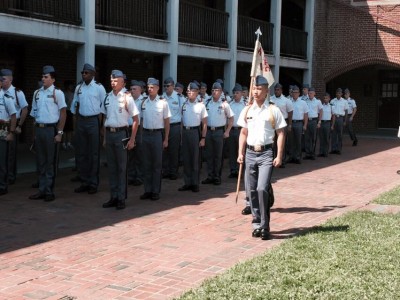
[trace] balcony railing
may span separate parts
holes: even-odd
[[[281,28],[281,56],[290,57],[300,58],[305,59],[307,58],[307,39],[308,33],[303,31],[283,26]]]
[[[10,14],[29,17],[37,19],[46,20],[63,23],[78,25],[82,23],[79,10],[80,0],[55,0],[51,1],[45,0],[2,0],[0,3],[0,12]]]
[[[166,0],[96,0],[96,28],[148,37],[165,39],[167,37],[166,26]]]
[[[179,41],[182,42],[221,47],[227,47],[228,45],[227,39],[228,23],[229,14],[223,11],[218,10],[190,3],[186,1],[180,1],[179,18]]]
[[[260,27],[262,34],[259,38],[265,53],[271,54],[273,51],[273,32],[274,24],[248,17],[242,16],[238,16],[238,32],[237,39],[238,37],[237,45],[238,49],[247,50],[253,50],[254,48],[256,38],[255,31]]]

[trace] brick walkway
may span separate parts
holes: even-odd
[[[104,169],[99,193],[93,196],[73,194],[73,188],[77,186],[68,180],[75,174],[69,169],[62,170],[56,183],[56,201],[51,203],[28,200],[27,196],[35,191],[29,188],[34,179],[34,174],[20,176],[17,183],[9,188],[9,194],[0,198],[0,299],[170,299],[188,289],[197,286],[206,278],[221,273],[238,262],[251,258],[282,242],[284,238],[316,225],[348,211],[365,207],[377,195],[394,187],[400,183],[400,177],[397,173],[400,152],[399,141],[392,139],[374,139],[365,137],[360,139],[358,147],[352,147],[347,139],[342,156],[332,155],[328,158],[319,158],[315,161],[304,161],[302,165],[289,165],[284,169],[275,170],[273,176],[276,201],[272,214],[271,229],[275,240],[263,241],[251,237],[251,216],[243,216],[239,213],[243,207],[242,199],[236,206],[234,198],[235,180],[227,179],[227,170],[223,175],[223,186],[201,186],[200,193],[176,192],[183,180],[163,181],[162,199],[155,202],[138,200],[143,188],[129,187],[129,199],[126,210],[102,209],[101,204],[109,199],[107,177]]]

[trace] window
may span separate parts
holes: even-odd
[[[383,98],[387,98],[398,97],[398,83],[383,83],[382,86],[381,93],[381,97]]]

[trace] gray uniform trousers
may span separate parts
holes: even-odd
[[[14,138],[13,141],[9,142],[8,143],[8,180],[14,181],[16,180],[17,170],[17,148],[19,135],[14,134]]]
[[[232,127],[227,143],[228,143],[229,155],[229,159],[230,169],[231,173],[238,173],[239,168],[239,164],[237,162],[239,140],[239,137],[241,128],[239,127]]]
[[[177,123],[170,124],[170,129],[168,141],[168,146],[163,153],[163,175],[177,175],[179,166],[179,155],[181,140],[181,125]]]
[[[108,171],[109,178],[110,192],[111,198],[121,200],[125,200],[127,197],[127,150],[123,148],[122,140],[128,136],[127,131],[122,130],[117,132],[106,131],[106,152]]]
[[[246,161],[246,180],[247,189],[249,192],[250,201],[253,218],[253,225],[254,229],[259,228],[269,230],[270,216],[269,196],[267,190],[271,179],[273,167],[272,165],[273,159],[273,152],[272,147],[261,152],[257,152],[247,149],[245,161]]]
[[[43,194],[50,195],[54,195],[54,188],[57,163],[56,159],[58,156],[56,152],[59,151],[57,144],[53,141],[56,134],[56,126],[42,127],[35,127],[35,138],[36,156],[39,175],[39,192]]]
[[[142,133],[142,129],[139,125],[136,135],[135,139],[136,145],[132,150],[128,151],[128,179],[133,181],[135,180],[139,181],[143,183],[143,158]],[[128,132],[131,133],[131,130]]]
[[[351,114],[348,115],[347,123],[346,123],[349,134],[352,141],[356,141],[357,139],[357,138],[354,131],[353,125],[353,121],[351,119],[350,121]]]
[[[0,189],[3,190],[7,190],[8,184],[8,156],[9,142],[5,141],[4,139],[0,139]]]
[[[143,153],[143,161],[144,183],[144,188],[146,193],[155,193],[159,194],[161,190],[161,179],[163,143],[163,136],[161,131],[148,131],[145,129],[143,129],[142,139]]]
[[[331,150],[334,151],[341,151],[342,149],[342,144],[343,124],[343,117],[336,117],[334,127],[334,129],[331,136]]]
[[[314,145],[316,140],[317,124],[317,119],[313,118],[313,120],[309,120],[308,124],[307,125],[307,129],[305,133],[305,148],[306,156],[313,157],[315,157],[315,152]]]
[[[331,121],[321,121],[321,126],[319,132],[320,143],[318,144],[320,145],[319,150],[319,154],[326,155],[328,155],[329,149],[330,134],[331,128]]]
[[[77,153],[78,162],[77,163],[81,180],[83,184],[97,188],[99,183],[100,148],[100,124],[97,114],[96,116],[88,117],[78,116],[76,133],[79,146],[79,150]]]
[[[200,140],[199,133],[200,128],[195,128],[191,129],[183,129],[182,136],[182,142],[183,162],[184,184],[190,186],[199,185],[199,155],[200,151],[199,144]]]
[[[208,178],[212,179],[216,179],[216,178],[220,179],[221,175],[223,143],[224,137],[223,138],[224,129],[211,130],[210,128],[207,130],[205,147],[207,159]]]
[[[301,144],[303,129],[303,123],[302,121],[300,122],[292,122],[292,128],[290,136],[290,158],[300,160],[301,158],[301,152],[302,152],[301,148]]]

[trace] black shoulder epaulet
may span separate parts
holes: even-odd
[[[96,84],[101,85],[103,85],[99,82],[95,81]]]

